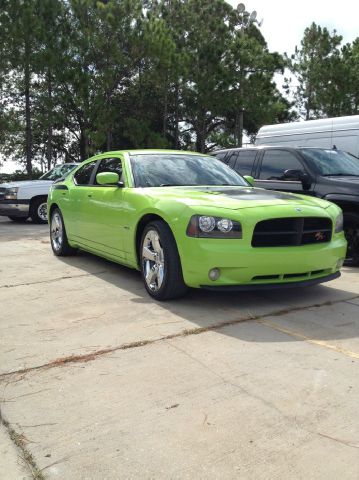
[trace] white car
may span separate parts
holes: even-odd
[[[65,176],[73,170],[79,163],[67,163],[55,167],[36,180],[12,182],[0,184],[0,216],[6,216],[15,222],[25,222],[30,216],[34,223],[47,223],[47,197],[51,186],[53,182]]]

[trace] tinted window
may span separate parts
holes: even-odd
[[[232,168],[234,168],[236,161],[238,157],[238,152],[234,152],[228,156],[228,162],[225,162]]]
[[[81,167],[74,175],[74,179],[77,185],[88,185],[90,181],[92,173],[94,169],[96,162],[90,162]]]
[[[262,162],[259,178],[265,180],[284,180],[283,175],[285,171],[290,169],[299,170],[303,171],[303,167],[299,160],[291,153],[289,151],[273,150],[265,151]]]
[[[229,156],[227,156],[227,153],[229,152],[223,152],[219,153],[214,153],[213,156],[216,156],[214,157],[220,160],[224,163],[228,164]],[[227,157],[225,160],[226,155]]]
[[[151,154],[135,155],[131,156],[131,165],[136,187],[184,186],[210,186],[214,185],[247,186],[247,182],[243,179],[235,172],[218,160],[210,156],[186,154],[162,154]]]
[[[120,159],[118,158],[105,158],[107,159],[102,159],[99,165],[98,169],[96,173],[97,174],[104,172],[110,172],[117,173],[121,179],[122,173],[122,164]],[[95,179],[95,184],[98,184],[96,180]]]
[[[242,151],[238,152],[238,157],[234,169],[243,176],[244,175],[251,175],[254,162],[257,152],[254,150],[250,150],[246,151]]]

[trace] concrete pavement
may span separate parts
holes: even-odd
[[[342,278],[322,286],[296,290],[264,293],[216,294],[193,290],[185,299],[161,304],[153,302],[146,294],[138,273],[86,254],[61,260],[52,255],[47,236],[47,226],[18,225],[0,219],[0,322],[2,333],[0,348],[0,395],[2,415],[14,430],[26,439],[25,444],[43,478],[80,479],[174,478],[313,479],[359,478],[359,374],[359,272],[354,269],[344,269]]]

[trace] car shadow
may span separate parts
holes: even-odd
[[[84,252],[79,252],[77,256],[59,258],[59,260],[71,266],[77,267],[111,285],[130,293],[130,302],[149,307],[143,310],[147,313],[153,304],[155,317],[157,309],[168,312],[183,320],[184,328],[177,333],[186,330],[206,329],[211,330],[219,328],[222,334],[233,336],[249,342],[277,342],[300,341],[302,337],[315,338],[325,341],[359,337],[359,305],[345,303],[347,311],[344,315],[333,310],[341,308],[335,305],[342,301],[353,299],[357,294],[325,284],[310,287],[254,292],[216,292],[197,289],[190,289],[187,295],[180,299],[163,302],[154,301],[146,292],[139,272]],[[263,321],[276,323],[280,328],[269,331],[263,325]],[[296,336],[286,335],[281,331],[281,327],[300,333]],[[240,327],[252,323],[256,328]]]

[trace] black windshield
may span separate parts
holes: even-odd
[[[131,162],[134,180],[136,187],[182,186],[226,185],[233,186],[248,186],[247,182],[238,174],[218,160],[212,157],[203,155],[164,153],[153,154],[131,155]]]
[[[305,157],[316,169],[320,175],[325,176],[335,175],[342,176],[348,175],[349,176],[359,176],[359,159],[345,152],[338,150],[330,150],[309,148],[301,150]]]

